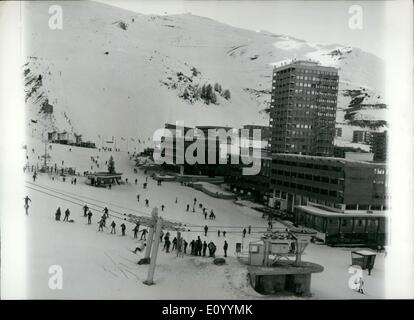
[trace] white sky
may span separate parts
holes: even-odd
[[[384,37],[387,27],[385,23],[385,13],[386,1],[278,1],[274,0],[262,1],[251,1],[247,0],[233,1],[203,0],[95,0],[108,4],[144,14],[174,14],[191,12],[193,14],[208,17],[230,25],[252,30],[266,30],[274,33],[288,35],[316,43],[333,43],[357,47],[384,58]],[[348,12],[350,5],[361,5],[363,12],[363,30],[350,29],[347,22],[351,16]]]

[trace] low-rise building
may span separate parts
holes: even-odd
[[[324,206],[338,212],[345,212],[351,210],[367,211],[372,210],[385,210],[387,206],[387,172],[385,164],[366,161],[327,157],[309,156],[293,154],[277,154],[272,156],[271,186],[276,206],[288,212],[293,212],[296,205],[304,205],[311,203]]]

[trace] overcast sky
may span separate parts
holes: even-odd
[[[262,1],[247,1],[185,0],[95,0],[133,11],[148,14],[167,14],[190,13],[211,18],[233,26],[254,30],[266,30],[274,33],[288,35],[316,43],[334,43],[358,47],[382,57],[384,56],[384,36],[386,29],[386,24],[384,23],[386,6],[385,1],[278,1],[274,0]],[[355,4],[361,5],[363,12],[363,26],[362,30],[349,29],[348,22],[350,17],[349,8]]]

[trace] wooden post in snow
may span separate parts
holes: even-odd
[[[155,233],[154,248],[153,248],[151,257],[150,262],[147,279],[144,283],[144,284],[148,285],[152,285],[154,284],[153,280],[155,271],[156,262],[158,251],[160,239],[160,236],[162,228],[162,218],[158,217],[157,220],[155,228]]]

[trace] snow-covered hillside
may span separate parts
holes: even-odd
[[[63,9],[63,30],[50,30],[48,24],[48,7],[55,3],[44,1],[40,2],[28,1],[23,5],[24,23],[24,39],[26,60],[22,65],[22,74],[29,68],[31,77],[41,77],[42,82],[27,102],[29,130],[41,135],[42,131],[52,128],[83,134],[86,139],[97,140],[97,135],[136,137],[141,139],[152,136],[155,129],[163,126],[165,122],[183,120],[189,125],[226,125],[238,127],[247,123],[268,124],[268,115],[264,110],[269,107],[272,70],[273,64],[278,61],[294,58],[311,58],[340,68],[340,94],[338,108],[343,111],[349,107],[352,98],[345,94],[350,90],[371,90],[374,104],[383,104],[383,61],[373,55],[356,48],[338,45],[324,45],[314,44],[287,36],[235,28],[210,19],[189,14],[175,15],[143,15],[94,2],[60,2]],[[227,99],[217,92],[217,102],[208,104],[194,93],[204,85],[217,84],[230,91],[231,97]],[[47,117],[40,111],[45,101],[53,106],[53,117]],[[372,119],[372,115],[364,111],[355,116],[355,120]],[[29,84],[26,88],[26,93],[34,89]],[[337,122],[343,122],[340,115]]]

